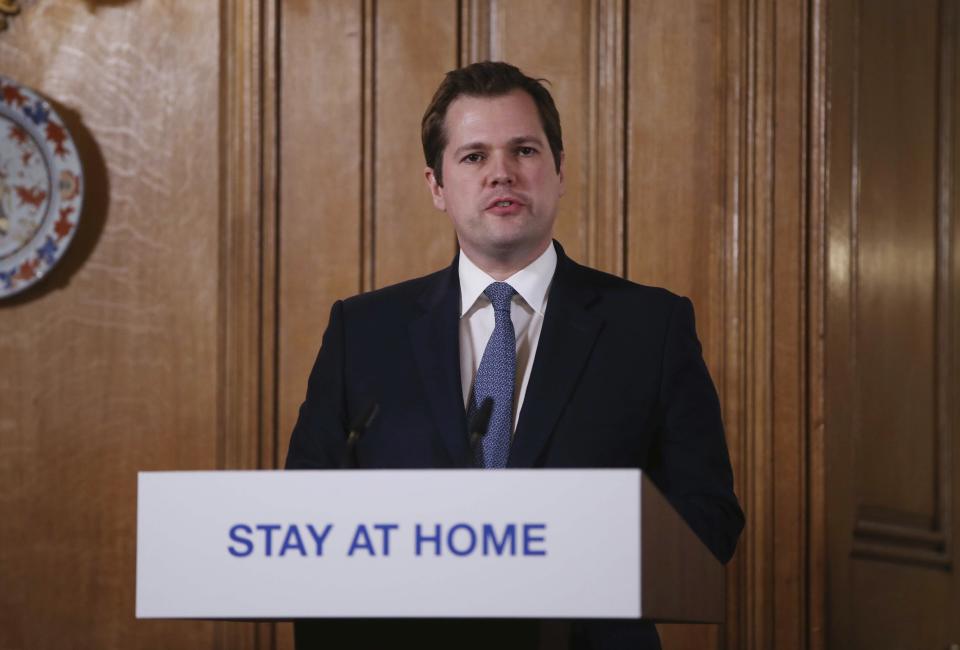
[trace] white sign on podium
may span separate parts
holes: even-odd
[[[378,470],[374,471],[281,471],[143,472],[139,474],[136,613],[139,618],[212,618],[409,617],[636,618],[642,616],[641,486],[649,481],[636,470]]]

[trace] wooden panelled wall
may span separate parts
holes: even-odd
[[[222,381],[221,238],[223,231],[218,107],[220,103],[220,8],[214,3],[42,2],[21,2],[22,10],[0,36],[0,73],[33,87],[55,101],[75,139],[85,170],[86,195],[81,225],[66,257],[40,285],[0,305],[0,600],[0,649],[212,646],[217,634],[212,623],[135,622],[134,604],[136,474],[138,470],[222,467]]]
[[[35,291],[2,305],[0,445],[0,648],[89,647],[288,647],[289,626],[134,621],[133,616],[135,473],[139,470],[277,466],[333,299],[433,270],[449,262],[456,243],[443,215],[433,211],[423,187],[418,132],[420,114],[445,70],[482,58],[507,59],[550,81],[563,117],[569,180],[557,234],[574,258],[642,282],[663,285],[694,299],[706,357],[722,394],[737,485],[750,522],[730,571],[727,625],[662,629],[667,647],[801,647],[807,643],[802,310],[808,2],[709,2],[372,0],[191,2],[29,2],[0,39],[0,70],[57,100],[69,117],[89,171],[85,225],[64,264]]]
[[[157,0],[32,0],[0,36],[0,71],[54,98],[67,119],[86,165],[88,197],[79,234],[64,262],[36,289],[0,307],[0,648],[121,647],[290,648],[290,625],[139,621],[133,619],[136,471],[156,469],[268,468],[280,465],[332,300],[444,267],[456,249],[451,227],[427,199],[419,141],[419,117],[445,71],[476,59],[505,59],[550,82],[563,119],[568,184],[557,231],[569,254],[581,262],[692,297],[706,359],[721,393],[736,483],[749,522],[728,573],[728,617],[724,626],[661,626],[665,648],[753,648],[889,647],[867,629],[870,606],[894,616],[899,601],[876,599],[851,607],[895,571],[850,558],[856,549],[892,546],[889,512],[907,513],[908,547],[944,558],[936,570],[895,584],[948,590],[956,514],[943,488],[960,455],[956,441],[958,365],[949,318],[958,308],[954,177],[956,0],[925,0],[917,13],[896,0],[229,0],[182,3]],[[884,385],[910,366],[919,357],[910,402],[891,400]],[[851,425],[840,394],[887,404]],[[917,458],[903,476],[910,489],[888,489],[885,476],[901,453]],[[844,315],[852,308],[884,326],[857,330]],[[852,349],[861,360],[893,345],[896,350],[873,364],[845,365]],[[889,157],[920,176],[903,181],[881,163]],[[889,318],[902,310],[920,314],[913,329]],[[905,446],[920,413],[921,446]],[[863,427],[884,431],[868,449]],[[892,344],[920,334],[913,350]],[[904,87],[889,97],[887,78]],[[878,283],[898,280],[893,295]],[[901,123],[937,125],[903,131]],[[860,188],[853,202],[842,188]]]

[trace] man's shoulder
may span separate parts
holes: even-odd
[[[410,309],[423,301],[429,301],[447,289],[451,280],[451,268],[447,267],[430,274],[393,284],[346,298],[342,300],[344,309],[357,314],[398,313]]]
[[[669,311],[675,308],[678,303],[687,299],[665,288],[639,283],[619,276],[577,263],[568,258],[565,263],[565,275],[568,282],[575,286],[579,285],[598,294],[603,301],[620,307],[664,310]]]

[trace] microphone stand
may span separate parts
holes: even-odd
[[[491,418],[493,406],[493,398],[487,396],[472,415],[468,423],[469,442],[472,455],[474,462],[477,457],[477,451],[482,438],[486,433]]]
[[[358,461],[356,449],[357,442],[364,431],[369,428],[379,411],[379,404],[376,402],[371,402],[364,410],[360,412],[360,417],[355,419],[349,430],[343,455],[340,465],[340,469],[355,469],[358,465]]]

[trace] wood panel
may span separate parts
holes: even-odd
[[[952,160],[957,148],[956,58],[957,2],[932,0],[907,7],[895,2],[838,2],[831,10],[830,194],[826,218],[825,442],[829,579],[827,643],[860,647],[943,647],[960,639],[960,626],[953,615],[960,607],[956,562],[954,505],[960,493],[953,475],[958,465],[954,449],[958,415],[947,404],[956,392],[957,356],[952,347],[957,280],[951,249],[958,222],[952,200],[957,179]]]
[[[808,2],[759,2],[751,5],[747,43],[755,43],[753,80],[746,85],[747,96],[755,98],[749,104],[746,169],[743,255],[749,266],[745,274],[747,300],[745,337],[742,353],[746,387],[746,426],[742,437],[746,458],[740,469],[746,483],[745,498],[754,521],[745,538],[747,639],[750,647],[806,648],[809,625],[806,607],[807,509],[806,476],[807,421],[806,416],[806,266],[808,113],[807,104]],[[734,320],[727,318],[728,327],[735,327]]]
[[[220,349],[218,369],[218,469],[271,469],[276,465],[275,400],[275,311],[272,307],[276,288],[276,102],[275,55],[276,4],[254,0],[227,2],[222,7],[220,45],[222,67],[220,71],[220,220],[218,344]],[[235,649],[271,647],[276,633],[274,623],[218,622],[215,627],[214,647]]]
[[[807,580],[809,544],[807,457],[809,421],[807,411],[807,349],[808,335],[807,310],[808,153],[810,146],[808,105],[809,3],[802,0],[769,4],[768,66],[775,84],[768,90],[772,138],[769,211],[765,214],[770,232],[770,256],[765,294],[758,299],[768,307],[770,327],[764,344],[769,356],[769,408],[770,463],[758,488],[771,494],[772,511],[764,517],[772,528],[770,554],[759,559],[771,582],[769,603],[772,648],[808,648],[811,623],[807,606],[809,587]],[[753,647],[763,647],[763,642],[752,635]],[[764,427],[757,427],[748,437],[758,436]],[[765,185],[764,179],[756,178],[757,186]],[[755,474],[756,467],[740,470]]]
[[[723,292],[725,159],[723,145],[724,116],[723,17],[720,3],[686,2],[651,2],[632,7],[629,13],[628,146],[627,272],[631,280],[669,288],[692,299],[697,311],[698,329],[707,344],[707,357],[710,368],[719,368],[721,329],[720,315]]]
[[[278,461],[282,465],[289,437],[306,390],[306,381],[326,325],[328,312],[333,301],[361,291],[364,254],[362,246],[363,221],[364,137],[363,107],[364,5],[350,0],[318,3],[305,0],[280,4],[279,76],[280,80],[279,182],[277,252],[277,403]]]
[[[726,182],[727,151],[724,142],[727,102],[724,51],[725,16],[720,3],[684,2],[652,2],[630,5],[628,21],[627,138],[627,197],[625,234],[626,254],[625,269],[629,278],[641,283],[667,287],[694,300],[697,318],[697,329],[704,346],[705,357],[714,377],[723,377],[723,300],[725,288]],[[722,644],[719,626],[660,626],[665,646],[683,648],[718,648]],[[727,412],[728,438],[731,421]]]
[[[850,235],[854,256],[851,283],[852,357],[854,380],[851,408],[858,466],[856,493],[861,510],[857,518],[872,521],[917,516],[916,524],[927,529],[933,524],[936,494],[935,373],[936,230],[937,64],[937,5],[933,1],[908,8],[901,5],[860,5],[855,73],[854,193]]]
[[[133,619],[134,593],[136,472],[141,470],[215,468],[218,464],[219,255],[220,233],[218,91],[220,11],[216,3],[85,3],[53,1],[27,4],[0,39],[0,71],[44,93],[57,104],[76,139],[86,174],[86,201],[77,236],[63,261],[40,286],[0,305],[0,351],[4,372],[0,374],[0,642],[2,648],[117,647],[179,647],[214,644],[214,624],[201,622],[143,622]]]
[[[663,628],[666,643],[674,647],[805,647],[809,622],[806,606],[807,491],[805,450],[807,446],[805,293],[806,255],[807,130],[808,2],[751,1],[710,5],[702,3],[631,5],[629,35],[627,268],[631,277],[691,295],[697,307],[698,330],[720,391],[739,496],[748,516],[739,554],[728,571],[728,623],[722,631]]]
[[[432,272],[449,264],[456,250],[456,241],[449,218],[433,208],[423,181],[424,162],[420,138],[420,124],[423,113],[444,74],[457,66],[457,6],[455,2],[437,2],[433,0],[382,0],[372,4],[374,45],[370,96],[374,103],[364,108],[373,114],[372,148],[367,152],[372,160],[373,177],[368,180],[368,196],[372,206],[372,256],[375,268],[370,288],[384,286]]]

